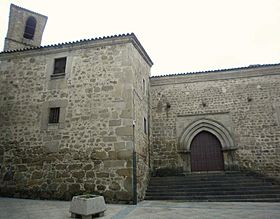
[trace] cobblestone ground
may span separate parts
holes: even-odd
[[[107,208],[105,215],[102,219],[124,219],[122,218],[131,219],[149,219],[170,218],[174,219],[183,218],[206,219],[218,219],[222,218],[231,219],[247,218],[256,219],[280,219],[280,203],[247,203],[243,202],[239,203],[227,203],[199,202],[201,203],[193,202],[179,202],[157,201],[143,201],[136,206],[128,205],[119,205],[107,204]],[[26,200],[28,199],[0,198],[0,219],[62,219],[71,218],[69,211],[70,202],[62,201]]]

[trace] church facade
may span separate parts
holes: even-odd
[[[9,26],[4,49],[0,56],[0,193],[7,196],[58,199],[70,199],[74,194],[89,193],[103,194],[108,202],[135,202],[144,198],[150,175],[164,175],[180,173],[215,171],[250,170],[279,179],[280,157],[280,65],[276,64],[187,74],[150,77],[150,68],[154,64],[134,34],[127,34],[45,46],[40,45],[47,17],[11,4]]]

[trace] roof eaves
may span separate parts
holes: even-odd
[[[46,48],[57,48],[61,47],[65,45],[79,44],[79,43],[95,41],[110,39],[117,38],[132,36],[136,36],[134,34],[128,33],[127,34],[123,34],[108,36],[94,38],[86,39],[82,39],[75,41],[65,42],[54,44],[47,45],[43,46],[33,47],[24,48],[12,50],[9,50],[0,52],[0,54],[6,53],[23,52],[23,51],[36,50]]]
[[[151,66],[153,65],[153,63],[149,56],[134,33],[125,33],[127,34],[122,34],[116,35],[106,36],[94,38],[77,40],[78,41],[65,42],[56,44],[52,44],[43,46],[33,47],[23,48],[19,49],[11,50],[0,52],[0,54],[6,54],[18,52],[22,52],[36,50],[47,48],[61,48],[66,45],[75,45],[86,42],[94,42],[113,39],[128,38],[130,39],[132,43],[147,63]]]
[[[255,65],[251,65],[243,67],[230,68],[226,69],[206,70],[208,71],[189,72],[183,73],[175,73],[160,75],[152,76],[151,78],[171,77],[176,76],[182,76],[198,74],[214,73],[217,72],[227,72],[239,70],[252,69],[267,67],[280,66],[280,63],[276,63],[274,64],[267,64]]]
[[[140,53],[141,55],[149,65],[151,67],[153,64],[153,62],[140,42],[134,33],[131,34],[131,35],[134,41],[133,42],[133,43],[136,48]]]

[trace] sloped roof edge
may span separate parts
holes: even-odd
[[[212,70],[200,71],[194,72],[178,73],[174,73],[161,75],[151,76],[151,78],[160,78],[167,77],[182,76],[198,74],[210,73],[223,72],[227,72],[239,70],[255,69],[258,68],[270,67],[279,66],[280,68],[280,63],[277,63],[273,64],[262,64],[252,65],[241,67],[230,68],[220,69]]]
[[[93,38],[87,39],[83,39],[75,41],[65,42],[54,44],[47,45],[35,47],[31,47],[18,49],[5,51],[0,52],[0,56],[2,54],[9,54],[19,52],[23,52],[27,51],[38,50],[48,48],[60,48],[64,46],[71,45],[82,44],[88,42],[96,42],[106,40],[111,40],[123,38],[130,38],[133,44],[150,66],[154,65],[151,59],[139,41],[134,33],[125,33],[127,34],[122,34],[107,36]]]

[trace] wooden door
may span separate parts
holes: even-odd
[[[220,141],[218,140],[216,136],[211,133],[206,131],[202,131],[196,135],[192,141],[191,146],[191,170],[194,171],[219,171],[224,170],[224,163],[222,150]]]

